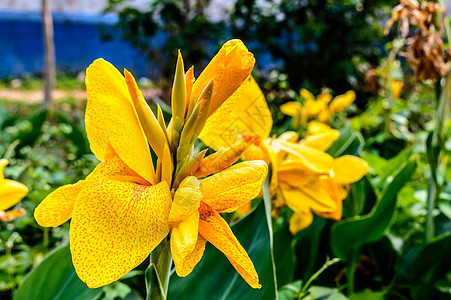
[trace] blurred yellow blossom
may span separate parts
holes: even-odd
[[[351,90],[346,92],[345,94],[339,95],[332,99],[331,95],[323,91],[316,99],[307,89],[301,89],[300,94],[302,99],[304,99],[303,104],[296,101],[287,102],[281,106],[281,110],[284,114],[292,117],[292,128],[298,129],[309,120],[316,119],[323,123],[327,123],[332,115],[338,112],[342,112],[347,107],[353,103],[355,99],[355,92]]]
[[[25,211],[22,209],[15,211],[14,210],[5,212],[5,210],[13,206],[19,202],[23,198],[28,194],[28,188],[24,185],[22,183],[4,178],[3,171],[5,167],[9,162],[5,159],[0,159],[0,219],[5,222],[11,221],[15,218],[25,214]]]

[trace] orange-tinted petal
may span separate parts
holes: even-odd
[[[177,269],[186,270],[182,265],[185,261],[188,256],[194,251],[197,244],[198,235],[199,217],[199,212],[196,210],[187,218],[172,228],[171,233],[171,239],[170,243],[172,256],[173,256],[174,262],[178,275],[182,277],[188,275],[178,271]]]
[[[218,109],[226,99],[230,97],[235,91],[250,74],[255,64],[255,59],[245,46],[240,40],[231,40],[224,44],[214,58],[213,58],[194,83],[192,90],[194,101],[197,101],[202,92],[209,82],[214,78],[214,88],[211,105],[210,104],[209,115],[210,115]]]
[[[61,187],[49,194],[35,209],[34,216],[39,225],[45,227],[55,227],[59,226],[71,218],[73,209],[77,196],[85,185],[86,181],[81,180],[75,184],[67,185]]]
[[[152,162],[148,144],[134,107],[124,78],[114,66],[102,59],[97,59],[88,67],[86,77],[87,96],[88,100],[85,119],[86,125],[86,129],[90,143],[91,149],[98,159],[102,161],[105,160],[105,152],[109,142],[120,158],[132,169],[142,177],[151,183],[155,180],[151,168]]]
[[[217,151],[228,148],[235,144],[241,139],[247,137],[258,137],[262,140],[266,139],[269,135],[273,123],[271,114],[263,94],[258,85],[250,75],[237,90],[224,103],[214,114],[209,117],[204,128],[199,137],[207,146]],[[217,84],[215,78],[215,89]]]
[[[99,287],[117,280],[141,263],[162,240],[169,233],[168,220],[171,203],[171,195],[166,182],[162,182],[154,186],[142,185],[132,182],[116,180],[114,176],[103,176],[99,174],[96,180],[89,180],[77,198],[72,215],[70,234],[72,259],[77,273],[81,280],[91,288]]]
[[[241,206],[258,196],[266,177],[268,169],[266,163],[262,161],[248,161],[234,165],[223,171],[201,180],[200,187],[203,195],[202,200],[218,212],[231,212],[235,211]]]
[[[206,240],[201,234],[198,234],[197,241],[193,251],[183,258],[175,256],[173,252],[174,262],[177,275],[181,277],[184,277],[191,273],[194,268],[201,259],[205,250]]]
[[[258,280],[258,276],[253,264],[245,250],[238,241],[231,230],[229,226],[216,211],[207,205],[202,203],[199,209],[200,215],[199,230],[200,234],[219,250],[224,253],[233,266],[249,285],[254,288],[262,288]]]
[[[237,161],[240,157],[246,148],[246,144],[241,141],[229,148],[219,151],[204,158],[201,163],[199,167],[193,174],[193,176],[202,177],[219,172],[225,169]]]

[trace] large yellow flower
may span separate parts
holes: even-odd
[[[223,118],[233,107],[242,85],[246,83],[254,64],[253,56],[240,40],[231,40],[225,44],[196,81],[192,67],[185,74],[182,59],[179,53],[172,95],[172,118],[167,127],[160,108],[156,117],[147,105],[131,74],[125,70],[125,78],[109,63],[100,58],[87,68],[86,82],[88,101],[86,112],[86,128],[91,149],[101,162],[87,178],[74,184],[60,187],[44,199],[35,211],[35,217],[40,226],[53,227],[58,226],[72,218],[70,226],[70,244],[73,262],[78,276],[92,288],[102,286],[118,279],[137,266],[170,234],[170,245],[177,273],[181,276],[187,276],[202,257],[207,240],[224,253],[235,268],[252,287],[259,288],[258,276],[249,257],[219,213],[235,211],[242,204],[250,201],[258,195],[267,173],[267,165],[261,161],[251,161],[233,165],[239,158],[245,147],[231,145],[230,149],[204,157],[206,151],[193,154],[193,144],[206,124],[219,115]],[[154,167],[150,147],[158,159]]]
[[[255,84],[252,89],[247,89],[248,93],[244,96],[252,100],[253,106],[245,105],[235,106],[232,114],[240,117],[241,123],[247,126],[237,126],[236,122],[232,123],[223,121],[216,126],[206,127],[201,138],[209,147],[220,150],[232,143],[236,143],[240,140],[246,141],[248,145],[242,156],[244,160],[263,160],[272,165],[272,174],[270,186],[270,193],[275,202],[276,207],[286,205],[292,209],[294,214],[290,221],[290,231],[294,233],[310,225],[313,219],[312,212],[327,218],[339,220],[342,214],[342,200],[346,198],[348,185],[359,180],[366,174],[368,166],[364,160],[353,156],[345,156],[335,159],[325,152],[339,136],[339,131],[331,128],[326,124],[312,120],[308,125],[306,137],[300,141],[298,134],[294,132],[285,132],[277,138],[269,138],[272,125],[271,115],[260,88]],[[312,115],[320,112],[332,97],[327,94],[322,94],[317,100],[303,89],[304,96],[308,98],[306,104]],[[334,110],[339,110],[343,100],[338,95],[334,101]],[[219,144],[213,137],[224,136]],[[258,114],[249,115],[253,110],[258,110]]]
[[[9,211],[5,212],[5,210],[13,206],[19,202],[22,198],[26,196],[28,192],[28,188],[24,185],[22,183],[4,178],[3,171],[5,167],[9,162],[5,159],[0,159],[0,220],[5,221],[10,221],[16,217],[24,214],[24,210],[13,211]]]

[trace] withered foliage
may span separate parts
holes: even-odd
[[[400,4],[393,8],[391,18],[387,23],[384,31],[386,35],[395,22],[398,22],[398,27],[407,47],[406,51],[401,53],[407,60],[414,72],[415,76],[418,80],[431,79],[435,79],[438,75],[442,76],[446,73],[448,69],[444,59],[447,58],[443,50],[443,26],[445,14],[445,9],[437,3],[429,2],[421,2],[421,4],[415,0],[400,0]],[[421,29],[409,36],[411,26]]]

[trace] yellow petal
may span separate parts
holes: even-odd
[[[299,134],[293,131],[288,131],[283,133],[276,139],[279,141],[283,141],[292,143],[296,143],[297,142],[299,138]]]
[[[203,159],[199,167],[193,175],[197,177],[202,177],[219,172],[225,169],[237,161],[240,157],[246,148],[246,144],[243,142],[239,142],[228,149],[221,150],[215,153],[210,155]]]
[[[316,149],[321,151],[325,151],[330,148],[331,145],[339,138],[340,134],[341,133],[337,130],[332,129],[332,130],[314,135],[307,136],[307,137],[300,141],[300,144],[308,147]]]
[[[193,109],[195,103],[191,103],[191,93],[195,79],[194,74],[194,68],[193,66],[189,68],[185,75],[185,79],[186,83],[185,82],[186,88],[186,109],[188,112],[187,116],[188,115],[190,115],[189,107],[191,107],[191,104]]]
[[[169,216],[169,223],[171,227],[175,226],[189,217],[195,212],[196,212],[199,207],[202,196],[200,185],[200,181],[194,176],[189,176],[184,179],[181,183],[179,187],[174,194],[174,198]]]
[[[248,161],[234,165],[223,171],[201,180],[200,187],[203,195],[202,200],[218,212],[231,212],[236,211],[239,207],[257,197],[261,190],[268,171],[266,163],[262,161]]]
[[[318,119],[320,122],[327,123],[329,119],[331,116],[331,115],[330,111],[326,108],[325,108],[321,110],[318,115]]]
[[[13,206],[18,203],[21,199],[27,195],[28,191],[27,187],[21,183],[13,180],[4,179],[0,181],[0,210],[5,210]]]
[[[199,209],[200,215],[199,230],[200,234],[219,250],[224,253],[227,258],[238,272],[249,285],[254,288],[262,288],[258,280],[258,276],[253,264],[245,250],[241,245],[234,235],[229,226],[216,211],[207,205],[202,203]]]
[[[285,103],[282,105],[280,107],[281,112],[286,115],[293,117],[300,117],[302,109],[302,105],[299,102],[295,101],[292,101]]]
[[[178,276],[183,277],[189,275],[197,264],[201,259],[205,250],[206,240],[201,234],[198,234],[196,244],[193,251],[183,258],[175,256],[171,249],[173,255],[176,272]],[[172,244],[172,239],[171,242]]]
[[[100,175],[94,180],[89,180],[79,195],[75,204],[72,216],[70,232],[70,244],[73,263],[76,271],[81,280],[91,288],[103,286],[119,279],[145,260],[154,248],[167,236],[169,229],[167,222],[171,203],[171,196],[167,182],[162,182],[154,186],[139,185],[135,183],[116,180],[114,176],[104,176]]]
[[[305,101],[315,101],[315,97],[314,96],[311,92],[306,89],[302,88],[300,91],[300,95],[304,100]]]
[[[300,162],[307,168],[314,172],[321,173],[329,173],[333,163],[333,158],[328,154],[324,152],[303,145],[286,142],[277,140],[272,143],[273,145],[281,150],[291,154]]]
[[[251,137],[259,137],[262,141],[268,137],[272,127],[273,122],[271,114],[263,94],[258,85],[250,75],[237,90],[224,103],[214,114],[209,117],[199,137],[207,146],[217,151],[228,148],[237,143],[240,138]],[[215,77],[215,87],[217,86]]]
[[[210,106],[209,115],[210,115],[220,107],[224,101],[232,95],[235,91],[250,74],[255,64],[255,59],[245,46],[240,40],[231,40],[224,44],[214,58],[213,58],[194,83],[192,90],[192,94],[196,102],[197,100],[208,83],[214,78],[215,84],[215,88],[213,92],[212,101]]]
[[[368,170],[368,163],[361,158],[349,155],[344,155],[334,160],[334,162],[331,174],[334,182],[341,184],[348,184],[356,182],[360,180],[364,176],[365,176]]]
[[[286,163],[286,161],[280,164],[277,170],[277,175],[280,182],[287,184],[294,187],[300,187],[312,181],[316,180],[317,174],[312,172],[307,169],[303,167],[298,163]]]
[[[395,100],[399,98],[401,90],[402,90],[403,86],[403,82],[396,80],[392,80],[391,84],[392,94],[392,98]]]
[[[98,159],[102,161],[105,159],[105,153],[108,143],[110,142],[115,151],[124,162],[132,169],[151,184],[154,179],[152,168],[152,162],[148,144],[144,133],[135,110],[124,78],[114,66],[102,59],[97,59],[88,67],[86,77],[87,96],[88,100],[85,119],[86,125],[86,129],[90,143],[91,149]]]
[[[74,184],[62,186],[47,196],[35,209],[34,216],[39,225],[45,227],[55,227],[59,226],[71,218],[73,209],[77,196],[85,185],[87,182],[82,180]]]
[[[324,189],[322,189],[315,181],[305,185],[301,188],[297,187],[293,187],[283,183],[280,183],[280,188],[285,201],[290,208],[295,212],[301,211],[307,208],[311,208],[319,211],[330,212],[336,210],[336,204],[334,200],[330,197]]]
[[[18,210],[9,210],[5,212],[6,211],[0,211],[0,221],[5,222],[11,222],[15,219],[19,217],[23,216],[27,213],[26,212],[23,208],[19,208]]]
[[[334,100],[330,103],[329,108],[331,112],[332,113],[336,112],[340,112],[353,103],[356,97],[355,92],[351,90],[345,93],[334,98]]]
[[[312,212],[308,209],[304,210],[302,210],[295,213],[293,215],[290,219],[289,228],[290,231],[293,235],[302,230],[306,228],[311,224],[313,220],[313,216]]]
[[[171,233],[171,242],[170,240],[171,252],[173,257],[176,270],[178,275],[182,277],[179,273],[178,269],[184,269],[182,265],[187,257],[193,252],[197,243],[198,234],[199,216],[199,212],[196,210],[187,218],[172,228]],[[181,274],[185,276],[188,274]]]
[[[335,202],[336,206],[336,209],[329,211],[313,210],[316,214],[322,217],[336,220],[340,220],[342,216],[343,199],[346,198],[347,194],[346,190],[342,187],[337,185],[330,177],[326,176],[321,176],[317,182],[321,188],[327,192]]]
[[[259,143],[259,145],[255,144],[249,144],[245,150],[242,155],[243,160],[249,161],[254,160],[262,160],[268,163],[269,163],[270,159],[270,158],[265,148],[262,143]]]
[[[319,134],[331,131],[333,130],[331,127],[326,124],[320,122],[314,121],[310,121],[307,126],[307,136]]]

